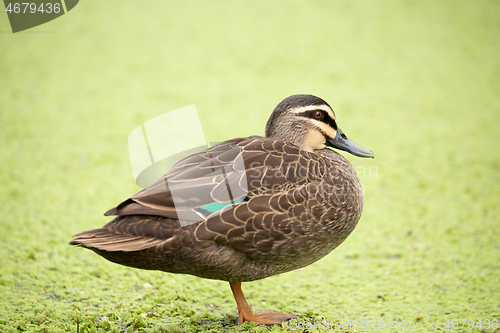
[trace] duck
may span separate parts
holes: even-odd
[[[74,235],[69,244],[89,249],[112,262],[139,269],[155,270],[229,282],[238,310],[238,323],[278,324],[298,317],[298,315],[269,311],[252,312],[241,289],[241,284],[299,269],[309,265],[324,257],[340,245],[351,233],[359,222],[364,203],[362,187],[353,167],[336,149],[364,158],[374,158],[374,153],[349,139],[339,127],[335,113],[327,102],[315,95],[300,94],[287,97],[275,107],[266,124],[264,136],[252,136],[228,140],[181,159],[155,183],[133,195],[104,214],[115,217],[103,227]]]

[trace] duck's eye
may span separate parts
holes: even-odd
[[[323,118],[323,112],[321,111],[317,111],[314,113],[314,117],[317,119],[319,119]]]

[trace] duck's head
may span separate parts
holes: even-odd
[[[321,98],[311,95],[300,94],[291,96],[286,98],[277,105],[270,117],[266,125],[266,137],[286,141],[294,144],[304,150],[311,151],[319,149],[323,149],[327,146],[346,151],[358,157],[374,157],[373,152],[350,140],[340,129],[337,124],[335,115],[331,107]]]

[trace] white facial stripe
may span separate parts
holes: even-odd
[[[313,119],[308,119],[313,122],[315,126],[319,128],[326,134],[332,138],[334,138],[336,135],[336,130],[327,124],[321,121]]]
[[[335,119],[335,116],[332,110],[326,105],[310,105],[308,106],[300,107],[293,109],[290,110],[291,112],[296,114],[306,112],[304,111],[319,110],[317,109],[327,112],[332,119]]]

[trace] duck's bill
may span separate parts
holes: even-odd
[[[374,153],[360,145],[349,139],[339,128],[337,131],[336,137],[326,141],[326,145],[335,148],[346,151],[354,155],[359,157],[370,158],[374,158]]]

